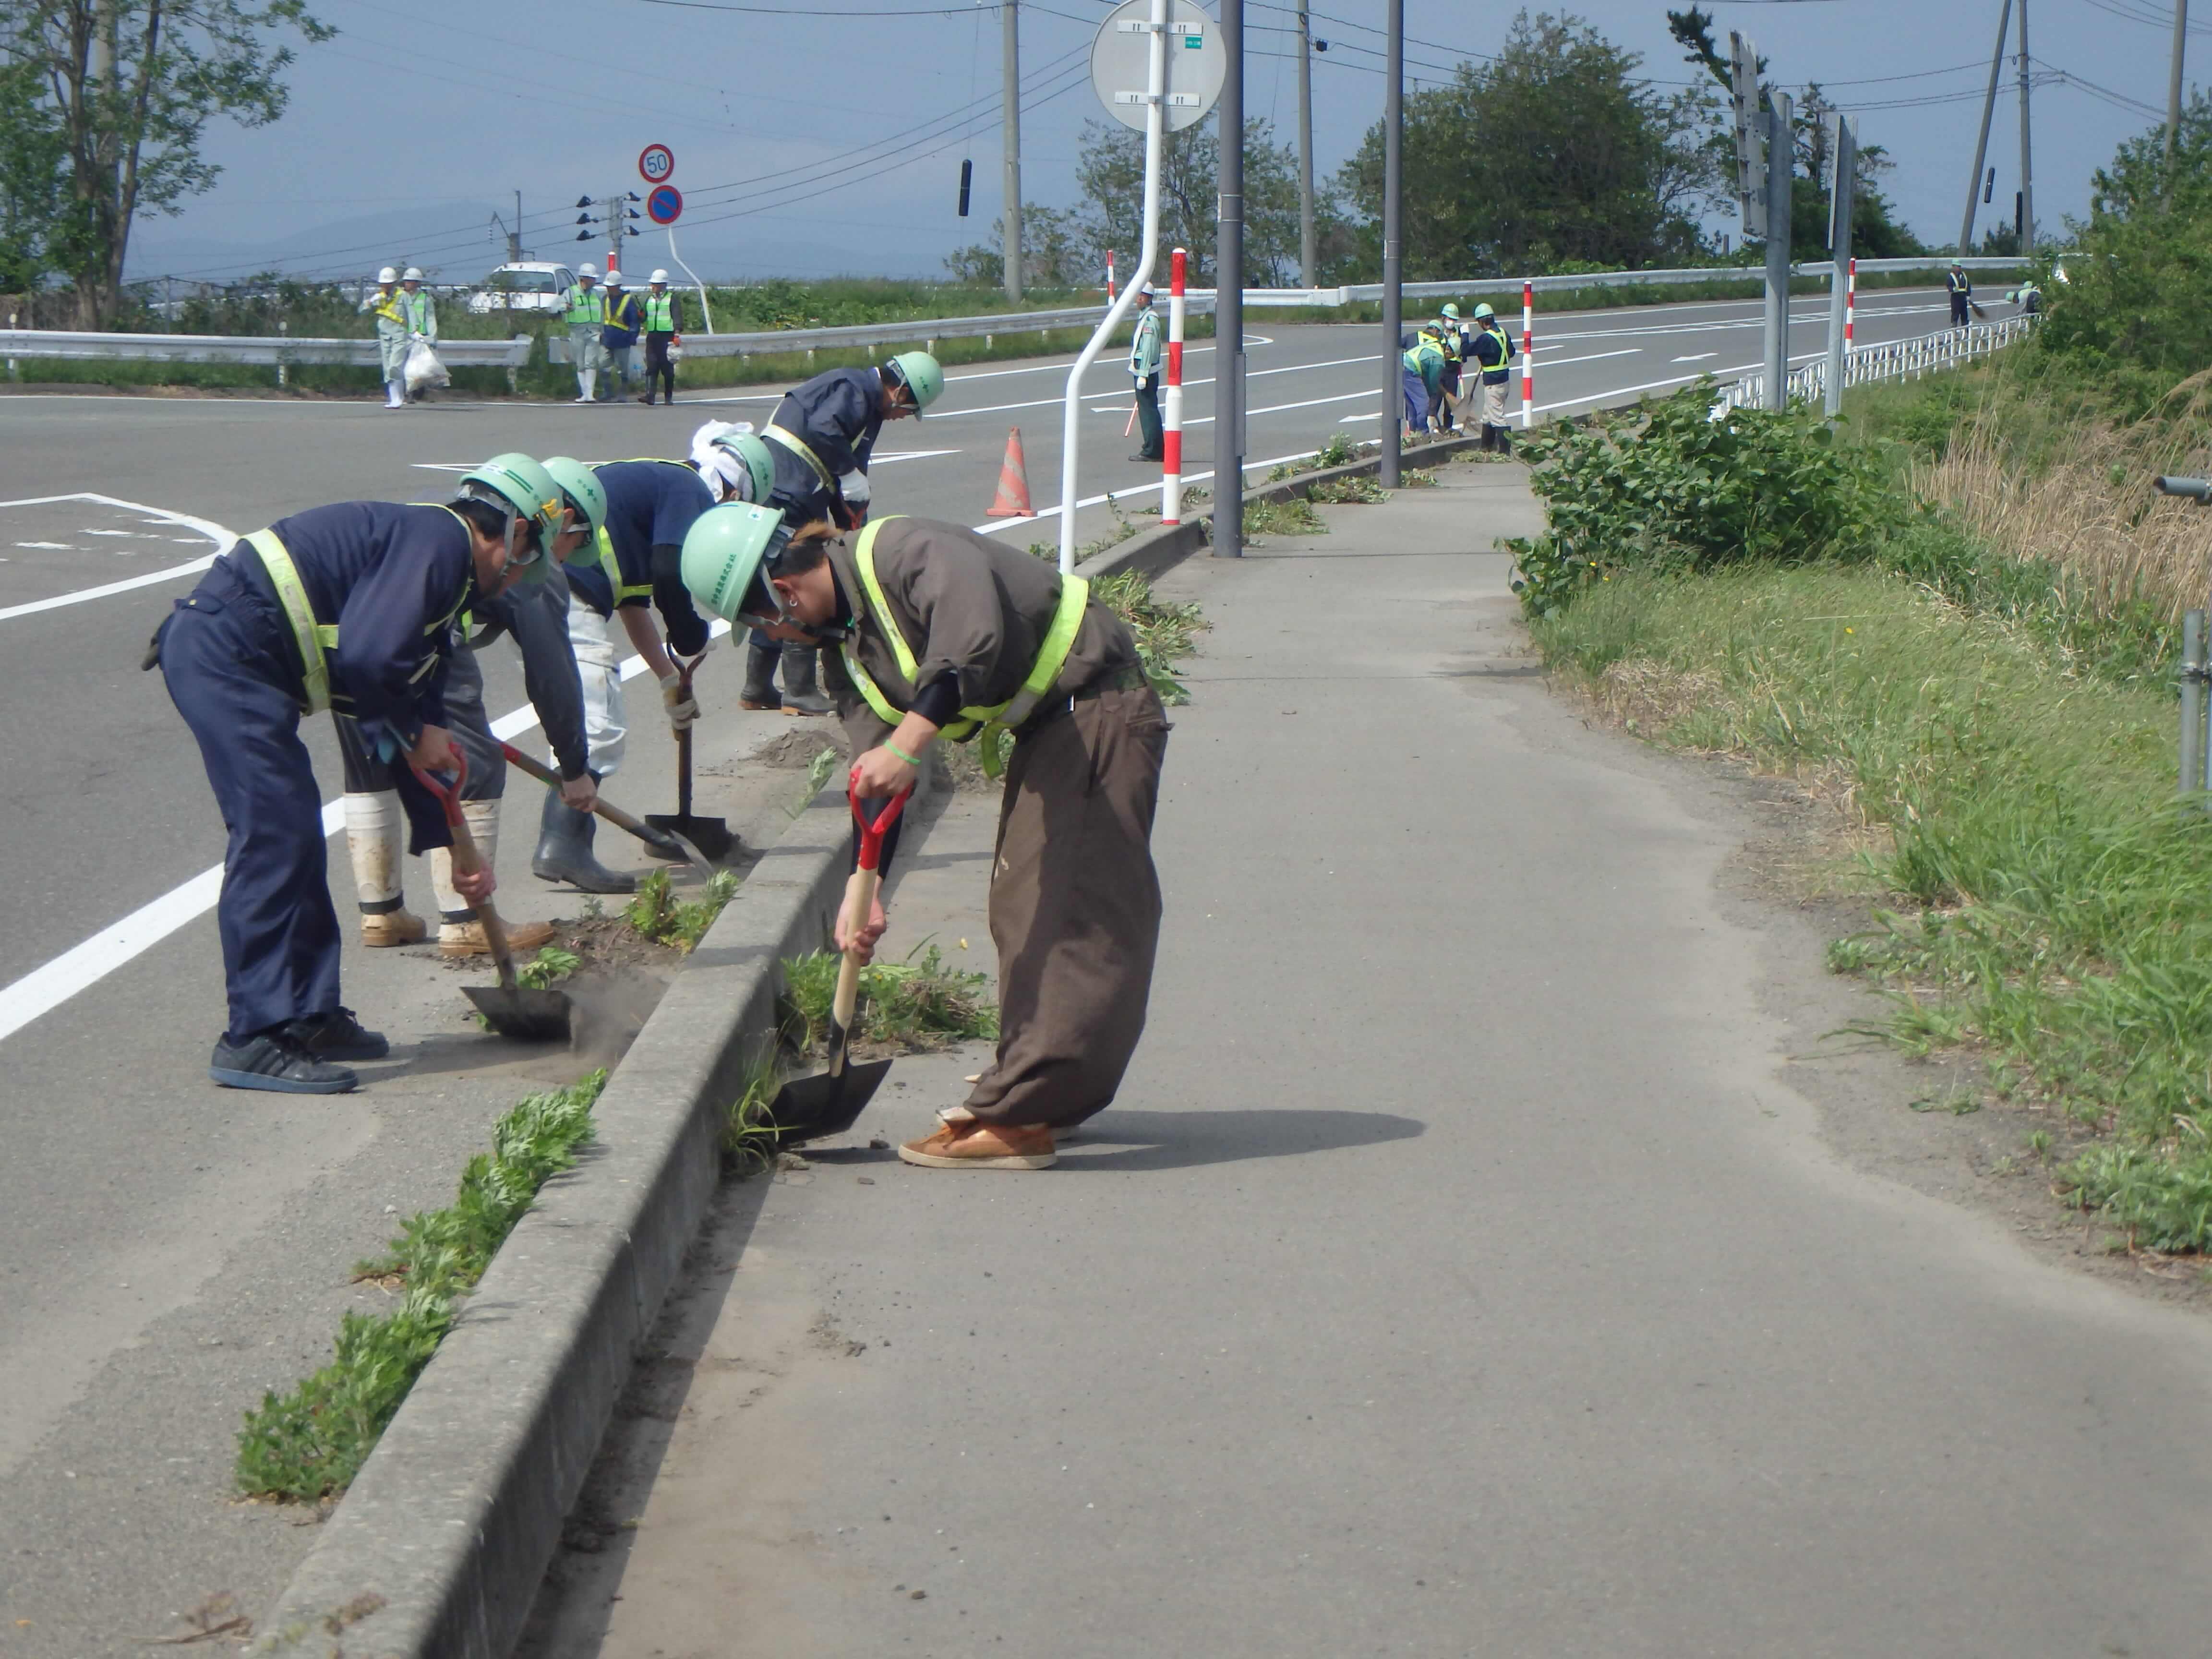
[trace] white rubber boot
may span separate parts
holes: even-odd
[[[363,944],[369,948],[385,948],[418,942],[426,936],[426,923],[405,910],[402,895],[400,832],[404,817],[396,790],[376,793],[347,793],[343,799],[349,853],[356,880]]]
[[[441,848],[431,854],[433,879],[441,912],[440,954],[447,957],[465,957],[489,955],[489,944],[477,913],[453,889],[451,850]],[[500,802],[495,799],[462,802],[463,816],[485,867],[495,870]],[[555,932],[550,924],[507,921],[506,929],[511,950],[519,959],[549,941]]]
[[[599,371],[595,369],[587,369],[580,372],[580,379],[583,394],[578,401],[585,403],[596,401],[596,384]]]
[[[405,400],[403,382],[398,380],[386,380],[387,401],[385,406],[388,409],[398,409],[404,406]]]

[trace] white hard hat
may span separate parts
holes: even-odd
[[[650,284],[666,284],[670,280],[668,271],[664,269],[655,269],[652,272],[648,280]]]
[[[386,265],[378,271],[377,281],[382,284],[389,284],[399,281],[397,269]]]
[[[418,268],[411,265],[404,271],[402,281],[423,281],[423,272]]]
[[[1139,293],[1146,298],[1154,297],[1156,291],[1152,284],[1149,282],[1146,282],[1139,285]]]
[[[611,265],[605,274],[604,280],[609,286],[620,286],[623,280],[621,270]]]
[[[596,279],[599,274],[594,264],[586,262],[579,269],[578,275],[582,277],[591,277]]]

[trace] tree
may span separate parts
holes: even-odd
[[[41,288],[55,270],[52,234],[64,196],[63,166],[66,148],[41,107],[42,81],[35,64],[0,58],[0,293],[28,293]]]
[[[1711,94],[1698,88],[1664,96],[1638,76],[1641,57],[1615,46],[1577,17],[1523,12],[1514,19],[1495,61],[1481,67],[1462,62],[1447,86],[1418,91],[1406,100],[1402,201],[1407,276],[1417,280],[1541,269],[1571,261],[1605,269],[1680,263],[1701,247],[1697,219],[1724,186],[1723,174],[1704,143],[1717,118]],[[1377,122],[1340,175],[1342,188],[1373,229],[1382,209],[1383,131]]]
[[[318,42],[336,33],[307,13],[304,0],[9,0],[5,51],[9,72],[35,75],[38,91],[16,106],[0,103],[0,138],[26,139],[58,150],[58,187],[51,204],[20,198],[31,240],[49,267],[69,276],[76,289],[79,326],[97,329],[112,319],[118,307],[132,222],[141,212],[176,213],[184,198],[212,187],[221,170],[201,154],[205,129],[218,116],[254,127],[278,119],[289,95],[280,76],[295,55],[278,37],[289,30]]]
[[[1097,286],[1103,283],[1103,264],[1076,212],[1026,202],[1023,208],[1024,288],[1063,289]],[[945,261],[948,271],[957,283],[981,287],[1004,286],[1004,220],[994,220],[989,241],[960,247]]]

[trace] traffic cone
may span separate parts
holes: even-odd
[[[1025,460],[1019,429],[1012,428],[1003,462],[995,499],[986,516],[1012,518],[1037,517],[1031,505],[1025,472]]]

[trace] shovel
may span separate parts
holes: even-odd
[[[502,922],[488,898],[477,903],[476,911],[497,967],[500,982],[496,988],[464,988],[465,993],[495,1032],[503,1036],[529,1041],[565,1041],[569,1034],[570,1000],[563,992],[520,988]],[[440,799],[453,838],[451,856],[456,874],[472,874],[484,866],[461,809],[460,791],[466,776],[465,758],[456,750],[456,781],[447,787],[418,767],[413,769],[417,778]]]
[[[689,726],[675,732],[678,763],[678,811],[675,815],[647,814],[645,820],[647,826],[691,844],[687,850],[702,854],[710,862],[719,862],[731,852],[736,840],[723,818],[695,817],[692,812],[692,729]],[[696,670],[705,653],[686,659],[679,659],[679,696],[689,697]],[[647,846],[664,858],[670,855],[648,841]]]
[[[687,859],[702,877],[711,879],[715,872],[714,867],[694,845],[672,832],[654,830],[601,797],[597,799],[592,811],[599,816],[640,840],[657,857]],[[558,791],[561,784],[557,775],[549,768],[504,742],[501,749],[507,761],[529,775]]]
[[[779,1146],[842,1133],[852,1126],[878,1090],[891,1063],[888,1059],[854,1066],[849,1062],[851,1029],[856,1014],[860,964],[858,956],[848,949],[841,963],[828,1032],[829,1066],[823,1074],[786,1083],[769,1109]],[[861,831],[857,866],[848,883],[843,909],[848,938],[854,937],[867,921],[878,885],[882,843],[884,834],[899,817],[912,792],[910,787],[892,799],[871,823],[858,797],[848,795],[854,817]]]

